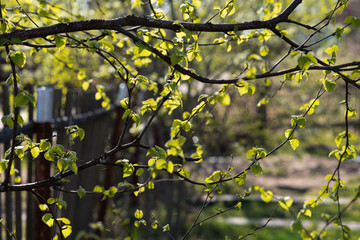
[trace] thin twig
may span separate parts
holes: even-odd
[[[271,214],[267,221],[261,226],[259,226],[257,227],[247,234],[238,238],[239,240],[244,239],[249,236],[254,234],[257,231],[261,229],[266,227],[270,222],[272,219],[272,218],[276,211],[279,206],[279,204],[277,204]]]
[[[33,194],[46,205],[52,216],[54,221],[59,229],[60,233],[59,234],[61,240],[63,240],[64,239],[61,231],[62,229],[62,228],[59,221],[55,218],[55,214],[50,205],[51,204],[48,204],[46,199],[43,198],[40,194],[33,190],[29,191]]]

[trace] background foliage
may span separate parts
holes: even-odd
[[[3,112],[2,123],[13,130],[13,141],[0,162],[0,169],[3,174],[0,191],[7,193],[14,191],[30,191],[41,202],[39,206],[43,212],[42,221],[51,228],[55,239],[71,237],[80,239],[92,236],[126,239],[154,238],[160,236],[176,239],[223,238],[211,230],[215,220],[233,212],[237,215],[250,210],[249,216],[255,212],[250,199],[257,195],[266,204],[262,208],[268,221],[257,227],[245,227],[238,233],[225,224],[223,230],[230,239],[242,239],[261,231],[279,211],[292,217],[291,231],[281,229],[283,235],[292,234],[305,239],[325,239],[328,233],[330,238],[352,239],[351,228],[344,224],[343,218],[356,204],[359,194],[358,183],[346,205],[339,203],[346,185],[341,170],[344,163],[356,157],[359,118],[355,111],[359,106],[359,64],[356,54],[357,46],[351,41],[358,38],[359,18],[351,14],[357,1],[299,1],[251,0],[245,4],[241,1],[178,1],[174,0],[158,1],[52,1],[12,0],[1,3],[1,30],[2,82],[11,88],[10,113]],[[22,110],[30,103],[36,106],[36,96],[25,90],[28,85],[37,87],[44,86],[59,88],[65,94],[73,89],[91,92],[104,109],[111,110],[114,105],[121,109],[122,129],[114,146],[107,146],[102,152],[87,159],[78,159],[78,153],[71,147],[77,142],[86,139],[86,130],[74,125],[67,127],[68,143],[61,145],[52,138],[37,140],[17,133],[18,125],[22,127],[25,117]],[[338,164],[324,177],[326,181],[314,198],[307,199],[300,204],[289,196],[284,197],[259,185],[247,184],[249,175],[261,178],[266,170],[262,168],[263,162],[270,161],[272,156],[291,155],[329,156]],[[56,197],[44,198],[37,189],[55,187],[62,195],[77,194],[80,199],[91,194],[104,200],[112,198],[104,220],[88,224],[92,230],[72,232],[72,224],[64,209],[73,203]],[[36,161],[43,155],[52,165],[51,177],[21,184],[14,168],[15,159],[25,160],[30,156]],[[114,168],[119,176],[107,187],[102,179],[90,189],[85,189],[80,185],[70,189],[63,188],[69,178],[74,179],[87,168]],[[120,83],[126,90],[126,98],[116,100],[107,93],[108,89],[117,89]],[[231,204],[220,207],[211,201],[226,194],[233,195]],[[324,227],[316,228],[302,223],[318,215]],[[213,165],[208,160],[210,156],[230,157],[230,161]],[[330,198],[337,211],[320,207]],[[170,215],[175,211],[182,211],[178,218]],[[7,229],[6,234],[12,235],[13,229]],[[192,207],[186,202],[199,202]],[[336,230],[327,230],[332,225],[336,225]],[[157,195],[171,197],[165,200]]]

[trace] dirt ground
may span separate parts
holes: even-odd
[[[264,172],[262,176],[255,177],[253,174],[249,174],[248,183],[263,186],[267,189],[280,193],[283,192],[288,192],[294,194],[304,194],[313,191],[317,192],[321,190],[321,186],[327,184],[328,180],[324,180],[327,174],[333,174],[334,170],[337,168],[338,162],[335,158],[306,156],[300,159],[292,156],[288,156],[286,157],[273,157],[265,159],[261,164]],[[343,181],[352,181],[357,179],[360,184],[360,161],[345,161],[341,163],[341,168],[340,175]]]
[[[326,185],[328,181],[324,179],[327,174],[332,174],[337,167],[338,162],[335,158],[323,157],[313,157],[309,155],[301,158],[293,156],[271,156],[261,161],[261,166],[264,173],[259,176],[255,176],[251,173],[247,174],[246,185],[258,185],[263,187],[267,190],[271,190],[278,194],[282,194],[299,195],[307,194],[321,190],[321,185]],[[343,181],[358,181],[360,186],[360,159],[341,162],[341,168],[340,175]],[[213,169],[208,169],[210,174],[215,168],[219,169],[223,169],[231,163],[238,171],[247,166],[250,162],[245,162],[240,159],[233,157],[235,158],[211,158],[207,160],[211,163]]]

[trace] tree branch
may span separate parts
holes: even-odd
[[[54,34],[67,33],[92,30],[116,30],[120,27],[129,27],[138,26],[165,29],[175,31],[179,31],[183,28],[191,31],[208,32],[227,32],[236,30],[238,31],[256,29],[273,29],[278,23],[287,21],[288,17],[303,0],[294,0],[284,11],[276,17],[269,20],[263,21],[258,20],[254,21],[239,23],[221,24],[180,22],[177,25],[175,21],[155,19],[147,17],[140,17],[131,15],[114,19],[105,20],[101,19],[95,19],[62,23],[38,28],[33,28],[24,30],[20,30],[0,35],[0,38],[11,40],[13,37],[22,40],[37,38],[43,38]]]

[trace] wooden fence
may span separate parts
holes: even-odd
[[[77,125],[85,130],[86,134],[84,140],[71,146],[71,150],[76,151],[79,163],[89,160],[101,154],[110,142],[110,133],[115,120],[112,113],[114,113],[115,107],[108,110],[101,109],[101,101],[96,101],[94,97],[94,91],[87,91],[87,92],[69,89],[65,96],[60,89],[52,89],[53,103],[53,110],[52,114],[54,118],[51,122],[41,123],[37,122],[34,118],[34,107],[30,106],[21,110],[22,115],[26,121],[23,127],[19,129],[18,133],[22,133],[33,140],[50,137],[54,143],[59,143],[66,146],[68,141],[66,136],[64,127],[70,125]],[[38,209],[38,203],[31,192],[3,192],[0,198],[0,218],[4,220],[0,229],[0,239],[13,239],[8,233],[5,227],[10,231],[16,229],[15,235],[17,239],[47,239],[38,234],[42,233],[41,226],[38,226],[38,215],[44,213],[37,213]],[[71,221],[74,233],[87,228],[88,223],[92,221],[94,216],[92,209],[93,209],[95,202],[94,198],[81,199],[75,194],[67,194],[63,196],[61,192],[51,190],[50,196],[56,198],[63,197],[68,204],[65,214]],[[17,158],[15,162],[15,168],[19,170],[13,177],[20,176],[23,183],[28,182],[32,182],[51,173],[47,170],[37,171],[35,168],[43,167],[51,163],[47,161],[41,163],[41,158],[34,161],[28,153],[21,163]],[[80,185],[86,189],[93,188],[99,180],[99,171],[97,167],[80,172],[77,176],[70,178],[71,182],[65,189],[77,189]],[[4,127],[0,132],[0,153],[3,157],[5,152],[10,146],[10,142],[12,138],[12,129]],[[3,115],[10,113],[8,89],[3,85],[1,95],[2,111]],[[113,99],[117,91],[112,91],[107,94]],[[27,90],[32,91],[31,87]]]

